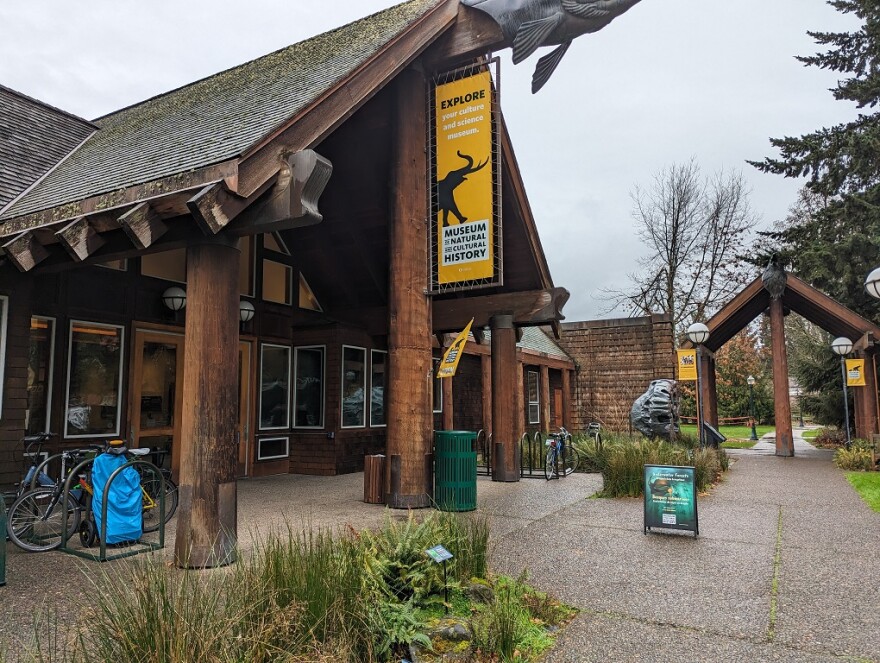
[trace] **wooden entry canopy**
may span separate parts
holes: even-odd
[[[783,310],[792,311],[835,336],[844,336],[854,341],[854,350],[859,357],[866,359],[866,386],[855,391],[855,424],[857,437],[869,439],[871,434],[880,432],[878,417],[878,388],[876,376],[876,357],[880,343],[880,328],[794,275],[786,274],[785,289],[779,299],[779,318]],[[710,333],[703,356],[703,367],[706,378],[703,382],[704,411],[707,421],[717,426],[718,422],[714,353],[753,320],[769,309],[773,318],[773,301],[759,276],[741,291],[706,323]],[[770,332],[782,338],[774,338],[772,349],[775,386],[784,386],[784,397],[780,388],[775,389],[776,412],[777,423],[777,455],[793,455],[793,447],[787,442],[783,445],[783,438],[791,439],[790,406],[788,402],[788,381],[787,368],[782,375],[779,367],[787,364],[784,355],[785,344],[784,329],[780,335],[775,329],[782,329],[781,325],[773,325]],[[689,340],[685,345],[692,348]]]
[[[318,240],[309,231],[324,219],[317,203],[325,189],[332,190],[332,161],[339,163],[351,152],[321,152],[334,147],[334,138],[373,100],[381,101],[387,87],[396,107],[424,113],[425,71],[449,69],[506,44],[497,25],[478,11],[460,5],[459,0],[411,0],[373,16],[96,120],[83,140],[0,209],[2,260],[26,274],[44,273],[186,247],[189,284],[185,400],[193,403],[224,402],[216,413],[204,407],[186,414],[181,492],[181,526],[178,530],[177,558],[180,565],[205,566],[226,562],[234,545],[236,496],[232,468],[235,421],[228,396],[235,391],[231,362],[237,348],[236,329],[197,325],[192,317],[218,315],[226,323],[237,321],[235,238],[248,235],[292,231],[314,240],[318,255],[331,230]],[[504,257],[527,256],[523,279],[505,278],[505,284],[474,298],[446,296],[421,309],[422,286],[410,287],[402,298],[389,288],[381,269],[370,271],[374,291],[384,295],[364,304],[374,312],[384,309],[392,327],[402,325],[401,307],[415,321],[436,332],[458,327],[471,310],[487,313],[494,320],[510,318],[509,336],[521,325],[557,324],[568,292],[553,286],[506,130],[502,128],[504,208],[517,232],[504,232]],[[401,227],[427,217],[427,182],[422,164],[395,192],[390,234],[377,233],[375,255],[417,257],[417,250],[403,251]],[[388,420],[412,416],[430,420],[431,406],[422,392],[397,390],[410,400],[398,403],[389,397]],[[389,172],[406,176],[408,162],[421,158],[402,130],[392,137]],[[414,473],[403,478],[394,503],[404,506],[424,506],[427,483]],[[389,338],[390,363],[407,361],[398,350],[417,350],[408,371],[430,361],[430,346],[409,348],[409,337]],[[430,440],[401,436],[407,456],[403,465],[424,469],[423,451]],[[340,286],[309,277],[323,302],[332,301]],[[357,323],[357,311],[337,308],[323,319]],[[513,400],[507,399],[497,420],[513,419]],[[212,365],[225,367],[226,380],[208,380]],[[406,247],[421,247],[426,240],[417,233],[407,239]],[[378,198],[369,212],[386,212]],[[433,308],[443,329],[431,327]],[[209,381],[215,387],[204,394],[197,390]],[[334,193],[340,200],[347,193],[343,188]],[[211,354],[194,351],[210,345]],[[312,256],[315,265],[331,264]],[[498,361],[516,362],[513,354]],[[421,419],[411,429],[425,429]],[[358,276],[345,274],[348,284]]]

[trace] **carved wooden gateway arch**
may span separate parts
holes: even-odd
[[[855,356],[865,359],[865,387],[854,391],[856,437],[868,438],[878,431],[878,402],[876,358],[880,341],[880,328],[795,276],[771,267],[742,290],[707,323],[710,334],[701,356],[703,380],[701,397],[704,403],[705,420],[716,427],[718,420],[714,353],[763,312],[769,312],[772,342],[771,350],[773,373],[776,432],[776,456],[794,456],[784,322],[784,316],[791,310],[835,336],[844,336],[853,340]]]

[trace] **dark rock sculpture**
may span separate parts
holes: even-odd
[[[556,49],[539,60],[532,81],[532,93],[537,92],[547,81],[576,37],[600,30],[641,0],[461,0],[462,4],[479,9],[490,15],[500,26],[508,43],[513,44],[513,62],[517,64],[527,58],[541,46],[559,45]]]
[[[676,381],[665,379],[651,381],[647,391],[634,402],[631,412],[631,421],[633,428],[651,439],[658,437],[669,440],[680,432],[679,423],[679,393]]]

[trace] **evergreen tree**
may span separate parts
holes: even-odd
[[[869,319],[878,320],[878,306],[864,292],[862,285],[868,272],[880,264],[880,110],[874,110],[880,102],[880,0],[830,0],[829,4],[839,12],[856,16],[862,23],[858,30],[851,32],[809,32],[819,45],[829,49],[825,52],[798,58],[802,63],[846,75],[832,91],[837,100],[854,102],[860,111],[853,121],[822,129],[797,138],[771,139],[772,145],[779,150],[779,157],[751,163],[762,171],[793,177],[810,177],[807,186],[811,195],[821,200],[822,204],[770,234],[784,264],[796,274]],[[758,261],[765,260],[766,252]]]

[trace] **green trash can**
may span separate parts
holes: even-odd
[[[435,447],[434,455],[435,465],[435,489],[434,498],[438,509],[445,511],[471,511],[476,509],[477,501],[477,456],[475,446],[477,433],[469,431],[435,431],[434,437]]]

